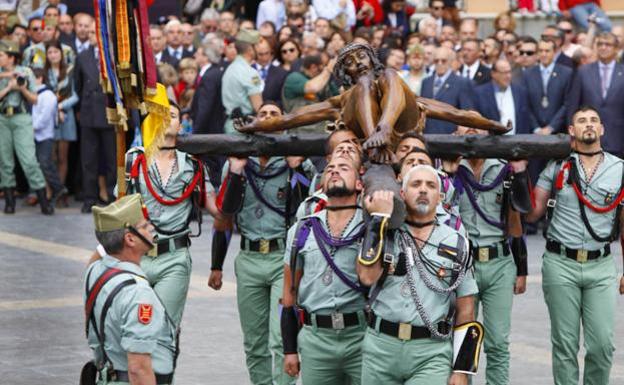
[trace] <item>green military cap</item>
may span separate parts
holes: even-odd
[[[55,28],[57,27],[58,23],[58,18],[56,17],[45,17],[44,20],[44,25],[43,23],[44,29],[47,25],[48,26]]]
[[[145,219],[141,194],[137,194],[127,195],[105,207],[99,207],[95,206],[92,208],[95,226],[95,230],[101,232],[105,232],[123,229],[135,225],[143,219]]]
[[[260,40],[260,35],[258,31],[251,29],[241,29],[236,36],[236,41],[239,41],[251,44],[257,44]]]
[[[10,53],[15,54],[19,54],[19,51],[20,52],[18,43],[10,39],[4,39],[0,40],[0,52]]]

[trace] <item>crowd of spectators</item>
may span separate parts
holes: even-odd
[[[179,15],[160,16],[150,27],[150,37],[160,80],[167,88],[169,98],[181,106],[184,134],[233,132],[232,119],[254,113],[264,100],[277,102],[287,113],[338,94],[341,88],[332,73],[339,50],[353,42],[372,45],[384,65],[397,71],[415,95],[436,99],[463,109],[471,109],[511,127],[511,134],[532,133],[547,135],[565,132],[570,113],[585,103],[598,109],[605,125],[605,149],[619,156],[624,156],[624,109],[620,106],[624,96],[624,26],[612,24],[595,0],[521,0],[513,2],[516,8],[497,15],[490,29],[487,21],[463,15],[452,0],[246,0],[186,0]],[[28,1],[29,10],[20,1],[0,12],[0,37],[15,42],[19,49],[17,64],[33,69],[38,102],[30,107],[38,160],[47,182],[48,196],[57,205],[66,205],[69,192],[82,199],[84,213],[94,204],[111,200],[115,181],[115,141],[113,128],[107,124],[104,106],[107,102],[99,84],[98,55],[93,17],[86,13],[68,14],[68,7],[58,0]],[[517,17],[533,12],[542,12],[549,25],[533,35],[520,34]],[[451,123],[429,119],[424,133],[451,133],[456,129]],[[323,131],[323,124],[301,128],[305,132]],[[218,160],[208,164],[218,174]],[[131,130],[128,143],[138,143]],[[535,175],[542,165],[534,164],[531,174]]]

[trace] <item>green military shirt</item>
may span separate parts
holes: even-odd
[[[297,71],[289,74],[284,82],[283,95],[286,100],[289,100],[297,98],[304,98],[312,102],[316,102],[321,101],[338,94],[338,90],[331,80],[319,94],[305,94],[305,85],[310,79],[307,75],[302,72]]]
[[[223,75],[222,82],[222,101],[228,118],[224,128],[226,133],[234,133],[236,132],[233,126],[232,120],[229,116],[235,108],[240,107],[243,114],[250,114],[254,112],[253,107],[249,99],[249,95],[261,94],[264,88],[264,84],[258,72],[241,56],[237,56],[235,60],[228,66]]]
[[[98,331],[100,327],[100,317],[103,306],[111,291],[115,289],[118,284],[130,278],[134,279],[136,283],[125,287],[116,295],[108,311],[105,321],[105,339],[106,353],[112,363],[115,370],[128,371],[127,353],[150,354],[154,372],[160,374],[168,374],[173,372],[173,365],[175,349],[175,328],[168,320],[163,306],[145,278],[142,269],[135,264],[128,262],[123,262],[109,255],[105,256],[89,266],[85,279],[86,288],[91,289],[99,277],[109,268],[116,268],[128,271],[131,273],[117,275],[104,285],[95,301],[94,314]],[[88,342],[90,348],[94,351],[97,363],[102,361],[102,355],[100,345],[92,324],[89,325]]]
[[[450,300],[448,295],[437,293],[427,288],[415,266],[404,276],[388,275],[377,297],[372,305],[372,309],[376,315],[388,321],[400,323],[408,323],[414,326],[426,326],[418,313],[408,282],[407,274],[412,274],[418,296],[430,320],[435,324],[443,320],[448,315]],[[443,244],[455,248],[461,235],[456,231],[445,225],[438,224],[434,228],[429,239],[422,249],[423,255],[429,260],[444,267],[448,273],[454,262],[451,259],[438,255],[438,245]],[[478,290],[472,270],[468,270],[463,281],[456,290],[456,297],[462,297],[477,294]],[[448,287],[450,283],[450,272],[442,279],[438,278],[435,273],[424,272],[434,284],[440,287]],[[399,235],[395,233],[394,255],[398,256],[403,252],[400,248]],[[403,225],[403,230],[408,231],[407,225]],[[464,245],[467,254],[467,240]]]
[[[243,202],[241,209],[236,216],[237,226],[243,237],[254,242],[261,239],[284,239],[286,235],[285,218],[280,214],[271,209],[267,205],[257,198],[249,180],[246,180]],[[288,177],[288,166],[284,157],[271,157],[262,170],[260,166],[259,159],[251,156],[246,164],[261,175],[276,175],[268,179],[253,177],[254,182],[265,201],[275,208],[284,212],[286,208],[286,200]],[[311,178],[315,168],[309,159],[302,163],[307,178]],[[226,162],[223,172],[223,180],[227,176],[230,163]],[[295,207],[290,209],[294,211]]]
[[[1,109],[11,106],[16,108],[22,106],[25,110],[28,104],[19,90],[11,90],[0,102]],[[13,71],[14,73],[25,77],[28,90],[36,95],[37,92],[37,87],[35,78],[32,70],[28,67],[16,65]],[[6,88],[11,78],[0,78],[0,89]]]
[[[46,59],[45,43],[41,42],[39,43],[33,44],[26,48],[22,56],[22,65],[32,68],[44,68]],[[70,46],[61,43],[61,47],[63,54],[64,62],[68,65],[74,65],[76,60],[76,55],[74,51]]]
[[[366,302],[363,294],[354,290],[345,284],[333,271],[319,249],[314,233],[311,229],[304,245],[299,251],[297,257],[297,270],[302,269],[303,275],[298,288],[298,304],[310,313],[329,314],[333,312],[346,313],[351,313],[364,310]],[[338,268],[354,283],[358,283],[358,276],[356,270],[356,265],[360,242],[354,242],[353,244],[337,249],[333,255],[333,259]],[[344,230],[342,238],[351,237],[361,231],[364,225],[361,209],[357,209],[352,220]],[[285,255],[285,263],[290,265],[291,250],[297,226],[293,225],[289,230]],[[320,219],[324,229],[329,233],[329,229],[327,225],[327,209],[311,215]],[[331,246],[324,245],[325,249],[331,253]]]
[[[462,222],[468,232],[470,241],[474,247],[486,247],[501,242],[506,238],[503,230],[486,222],[473,207],[465,191],[461,196],[457,197],[459,210]],[[501,220],[501,214],[503,194],[503,183],[491,190],[483,192],[473,190],[477,203],[484,213],[490,218],[498,222]],[[477,182],[484,185],[491,184],[507,164],[499,159],[486,159],[482,167],[481,176]],[[471,167],[466,160],[462,160],[461,165],[465,166],[472,174]]]
[[[149,218],[157,228],[158,236],[159,242],[185,234],[191,231],[187,223],[192,207],[192,203],[190,198],[176,205],[163,205],[151,194],[147,188],[143,174],[141,170],[139,177],[140,191],[129,191],[129,193],[137,192],[142,195],[149,214]],[[155,162],[151,162],[148,167],[148,173],[151,179],[151,183],[157,193],[165,199],[170,200],[180,197],[184,191],[194,178],[195,172],[194,159],[187,153],[176,150],[176,163],[174,167],[174,172],[169,178],[166,184],[162,183],[161,177]],[[130,150],[127,154],[132,160],[143,150],[136,148]],[[206,172],[206,192],[214,192],[214,188],[208,180]],[[161,229],[171,234],[162,234],[158,229]]]
[[[547,234],[547,238],[557,241],[572,249],[597,250],[603,248],[604,244],[593,239],[581,219],[579,201],[571,185],[564,183],[562,190],[556,192],[556,204]],[[598,206],[605,206],[611,203],[619,193],[621,187],[624,162],[611,154],[604,152],[604,159],[599,165],[592,179],[587,183],[583,170],[578,159],[579,155],[575,152],[571,155],[577,162],[581,182],[579,187],[592,204]],[[588,219],[592,227],[600,237],[608,236],[612,230],[616,209],[604,214],[596,213],[589,208],[585,208]],[[547,191],[551,191],[554,187],[555,181],[562,165],[560,161],[551,161],[541,174],[537,186]],[[567,180],[567,170],[563,180]]]

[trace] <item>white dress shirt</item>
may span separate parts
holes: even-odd
[[[349,0],[345,1],[346,5],[344,8],[339,6],[339,0],[313,0],[312,5],[315,10],[318,17],[324,18],[331,21],[337,17],[340,13],[345,13],[347,17],[347,30],[354,26],[356,22],[356,18],[355,7],[353,1]]]
[[[513,95],[511,89],[511,85],[504,90],[502,90],[494,83],[495,97],[497,107],[499,111],[500,117],[500,123],[506,126],[510,120],[511,122],[511,130],[506,134],[511,135],[516,133],[515,110]]]
[[[90,43],[89,40],[82,42],[76,37],[75,40],[76,54],[79,54],[90,47]]]
[[[472,80],[473,80],[477,72],[480,65],[480,61],[476,60],[472,65],[468,65],[464,64],[463,69],[461,76],[466,78],[467,77]],[[469,74],[469,76],[466,75]]]
[[[274,23],[277,31],[284,25],[286,17],[286,12],[284,2],[281,0],[263,0],[258,7],[256,22],[256,28],[259,29],[262,24],[266,21]]]

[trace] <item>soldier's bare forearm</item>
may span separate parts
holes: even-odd
[[[464,324],[475,320],[474,307],[474,296],[470,295],[457,298],[456,303],[456,315],[455,324],[458,325]]]

